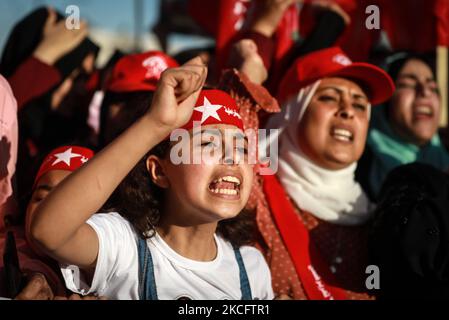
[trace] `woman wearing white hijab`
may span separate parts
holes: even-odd
[[[372,104],[378,104],[388,99],[394,91],[393,82],[383,70],[366,63],[353,63],[337,46],[312,53],[298,59],[285,76],[281,84],[278,98],[283,111],[269,119],[267,128],[278,129],[279,147],[279,165],[276,175],[264,176],[264,190],[271,217],[258,217],[260,232],[264,240],[262,244],[272,269],[274,290],[278,294],[288,294],[296,299],[369,299],[365,285],[367,261],[365,243],[371,208],[370,202],[360,186],[354,179],[357,163],[364,150]],[[264,221],[265,226],[261,228],[260,221]]]

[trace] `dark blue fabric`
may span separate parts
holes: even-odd
[[[154,266],[150,250],[148,248],[146,241],[143,239],[139,239],[138,244],[139,268],[139,296],[140,300],[158,300],[157,291],[155,280],[154,271]]]
[[[241,301],[242,300],[252,300],[251,288],[250,287],[249,281],[244,263],[239,248],[234,248],[234,251],[239,268],[240,278],[240,284],[242,295]]]

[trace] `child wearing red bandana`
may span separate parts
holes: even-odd
[[[5,292],[6,288],[6,284],[0,281],[0,296],[8,296],[12,298],[24,300],[44,300],[56,298],[59,299],[66,295],[66,290],[57,268],[57,264],[41,252],[25,238],[29,236],[22,224],[18,224],[11,221],[8,225],[6,231],[11,232],[15,239],[19,264],[22,272],[26,273],[27,281],[25,288],[16,296],[11,296],[13,292]],[[68,176],[89,160],[93,155],[93,151],[89,149],[77,146],[63,146],[54,150],[47,155],[41,165],[35,178],[30,200],[26,209],[26,215],[27,227],[31,220],[37,207],[51,192],[60,183]],[[0,250],[4,250],[5,238],[2,233],[0,240]],[[0,274],[4,272],[3,259],[0,259]]]
[[[208,71],[200,59],[194,59],[181,67],[169,69],[162,74],[149,111],[126,131],[55,190],[39,207],[31,222],[31,234],[34,242],[43,250],[59,261],[68,289],[83,294],[96,294],[114,299],[139,299],[143,300],[172,299],[273,299],[270,271],[260,252],[248,246],[250,233],[246,229],[244,208],[250,194],[254,170],[248,162],[247,144],[231,143],[226,137],[230,129],[232,141],[244,138],[243,126],[235,101],[227,94],[218,90],[201,91]],[[111,195],[110,208],[116,210],[107,214],[95,214]],[[168,140],[170,134],[189,138],[173,141]],[[194,161],[175,163],[175,157]],[[217,161],[205,161],[204,154],[212,155],[208,159]],[[194,160],[197,156],[200,160],[197,164]]]

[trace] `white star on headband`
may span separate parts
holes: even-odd
[[[205,122],[209,117],[212,117],[220,121],[221,121],[221,119],[218,114],[217,111],[223,107],[222,105],[214,105],[210,103],[208,99],[204,96],[204,101],[202,106],[197,107],[193,110],[203,113],[202,114],[201,124]]]
[[[74,153],[72,153],[72,148],[70,148],[65,151],[66,152],[55,154],[56,160],[52,163],[52,167],[53,166],[61,162],[63,162],[65,163],[70,167],[71,158],[82,157],[82,155]]]

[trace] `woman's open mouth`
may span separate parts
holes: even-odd
[[[351,142],[354,140],[354,135],[351,129],[350,129],[346,127],[340,127],[336,126],[332,128],[330,133],[333,138],[339,141],[344,142],[350,143]]]
[[[209,191],[214,195],[228,199],[236,199],[240,198],[240,191],[241,179],[235,176],[227,175],[218,178],[212,181],[209,185]]]
[[[432,119],[434,115],[434,113],[433,108],[427,105],[419,105],[414,108],[413,113],[414,117],[418,119]]]

